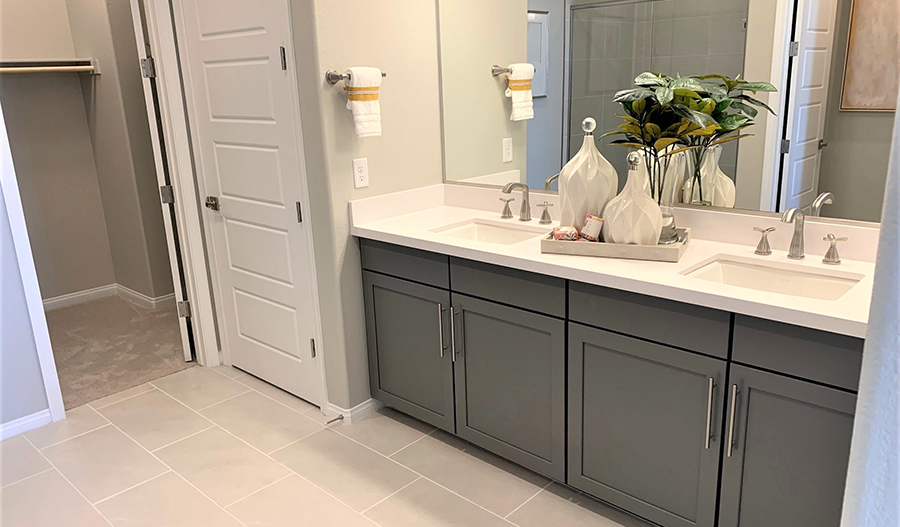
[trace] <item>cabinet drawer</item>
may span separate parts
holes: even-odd
[[[360,243],[361,259],[363,269],[422,283],[449,290],[449,261],[448,256],[386,243],[361,238]]]
[[[570,281],[570,320],[632,336],[702,353],[722,358],[727,358],[730,328],[730,313],[688,304]]]
[[[566,288],[564,279],[457,258],[450,258],[450,273],[454,292],[462,293],[562,318],[565,317]]]
[[[864,341],[857,338],[740,315],[736,315],[735,322],[732,359],[738,362],[854,391],[858,389]]]

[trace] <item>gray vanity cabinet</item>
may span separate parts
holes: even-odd
[[[448,291],[366,271],[363,277],[366,312],[370,383],[372,396],[382,402],[421,420],[453,433],[455,429],[453,390],[453,366],[450,348],[450,295]]]
[[[719,527],[789,526],[794,527],[836,527],[840,525],[842,501],[849,457],[856,396],[852,393],[738,365],[732,365],[729,390],[729,411],[725,437],[732,436],[732,446],[724,445]]]
[[[720,453],[726,362],[721,360],[577,324],[569,323],[569,381],[568,484],[666,527],[714,526]]]
[[[452,298],[455,321],[457,434],[463,438],[535,471],[561,481],[565,476],[565,322],[561,319],[453,293]]]

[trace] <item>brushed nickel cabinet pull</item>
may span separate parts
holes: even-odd
[[[733,383],[732,389],[730,409],[728,440],[728,449],[727,456],[728,458],[732,457],[734,444],[735,415],[736,411],[736,401],[738,393],[738,385]]]
[[[438,303],[438,314],[439,322],[438,326],[439,330],[439,337],[440,357],[443,358],[445,349],[444,344],[443,321],[443,315],[444,309],[441,303]]]
[[[710,377],[708,381],[707,417],[706,422],[705,449],[710,449],[712,422],[713,404],[714,392],[716,385],[714,378]]]
[[[450,318],[451,342],[451,358],[453,362],[455,362],[456,352],[456,341],[455,322],[456,310],[451,307],[450,310],[451,317]]]

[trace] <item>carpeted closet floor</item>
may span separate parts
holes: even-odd
[[[69,409],[188,368],[197,363],[185,362],[175,306],[151,310],[140,307],[118,297],[113,296],[49,311],[46,315],[65,407]]]

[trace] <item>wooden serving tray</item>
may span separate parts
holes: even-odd
[[[676,263],[680,261],[690,241],[690,228],[676,228],[678,235],[678,242],[666,245],[635,245],[598,242],[559,241],[553,239],[552,234],[541,240],[541,253],[584,256],[668,262]]]

